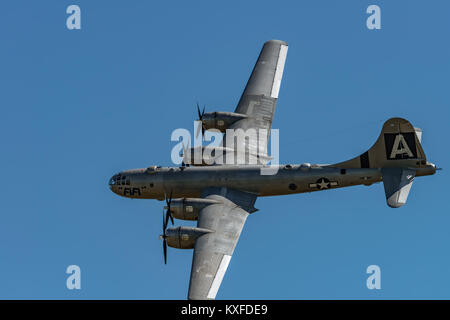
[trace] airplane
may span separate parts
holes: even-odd
[[[201,112],[197,105],[202,134],[210,129],[224,132],[223,145],[211,163],[192,162],[193,149],[183,149],[184,164],[172,167],[152,166],[140,169],[126,170],[114,175],[109,182],[110,189],[118,195],[129,198],[166,200],[163,215],[163,232],[160,237],[163,241],[164,262],[167,263],[167,246],[182,249],[194,249],[188,294],[188,299],[203,300],[215,299],[245,223],[249,215],[257,210],[254,206],[257,197],[295,194],[383,182],[387,205],[395,209],[404,205],[415,177],[433,175],[437,169],[433,163],[428,162],[421,145],[422,130],[413,127],[409,121],[396,117],[386,121],[376,142],[369,150],[352,159],[334,164],[325,164],[268,165],[270,158],[267,153],[267,145],[282,78],[288,47],[286,41],[270,40],[264,44],[250,77],[234,112]],[[231,145],[226,138],[239,129],[247,130],[253,129],[262,131],[262,142],[251,133],[247,139],[234,138]],[[174,219],[198,221],[196,227],[179,226],[167,228],[170,219],[173,225]],[[274,167],[276,171],[266,174],[262,170]]]

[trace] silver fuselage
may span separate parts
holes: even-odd
[[[163,200],[165,196],[171,194],[173,198],[180,198],[184,197],[197,198],[201,197],[202,191],[210,187],[224,187],[248,192],[260,196],[270,196],[303,193],[359,185],[368,185],[382,181],[381,169],[375,168],[367,168],[343,169],[331,167],[324,165],[314,165],[305,168],[298,165],[279,165],[275,174],[262,174],[262,168],[268,168],[261,166],[201,166],[179,167],[159,167],[153,170],[143,169],[136,169],[124,171],[110,179],[110,189],[118,195],[130,198],[153,199]],[[435,173],[435,167],[431,165],[417,171],[416,176],[429,175]]]

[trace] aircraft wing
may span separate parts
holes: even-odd
[[[218,200],[222,203],[207,206],[199,212],[197,227],[212,230],[213,232],[205,234],[198,238],[195,243],[188,297],[190,299],[214,299],[220,286],[248,215],[256,210],[253,206],[256,199],[256,195],[241,191],[225,188],[208,188],[203,193],[202,198]],[[235,111],[237,113],[248,116],[232,124],[228,129],[234,129],[233,146],[228,145],[228,132],[223,136],[223,145],[229,149],[231,148],[233,156],[254,156],[260,164],[262,159],[267,159],[267,145],[287,54],[288,46],[286,42],[275,40],[269,40],[263,47]],[[245,133],[245,139],[239,139],[239,129]],[[227,159],[221,163],[228,163]]]
[[[203,235],[197,239],[194,249],[193,260],[188,295],[188,299],[200,300],[215,299],[217,293],[237,243],[245,222],[249,213],[255,211],[253,205],[256,199],[256,195],[226,188],[209,188],[202,194],[202,198],[218,200],[222,203],[207,206],[199,212],[197,227],[212,230],[213,232]]]
[[[256,136],[249,135],[248,142],[236,142],[245,144],[244,149],[252,155],[267,156],[267,145],[280,87],[288,48],[288,43],[278,40],[270,40],[265,43],[263,47],[235,111],[237,113],[246,115],[249,117],[240,120],[231,125],[229,129],[242,129],[246,131],[251,128],[257,130],[264,129],[267,133],[262,132],[261,134],[258,151],[258,141]],[[224,145],[226,145],[226,133],[224,139]]]

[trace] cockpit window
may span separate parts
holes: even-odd
[[[110,186],[117,185],[130,185],[130,176],[121,176],[120,174],[116,174],[109,180],[109,184]]]
[[[114,177],[110,179],[109,184],[110,185],[115,185],[116,183],[116,182],[114,178]]]
[[[118,174],[116,175],[115,175],[110,179],[109,184],[109,185],[113,186],[111,185],[120,185],[121,179],[122,177]]]

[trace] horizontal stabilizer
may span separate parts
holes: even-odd
[[[387,204],[393,208],[397,208],[403,206],[406,202],[409,193],[416,173],[416,171],[412,169],[398,168],[383,168],[381,171],[383,180],[386,197]]]

